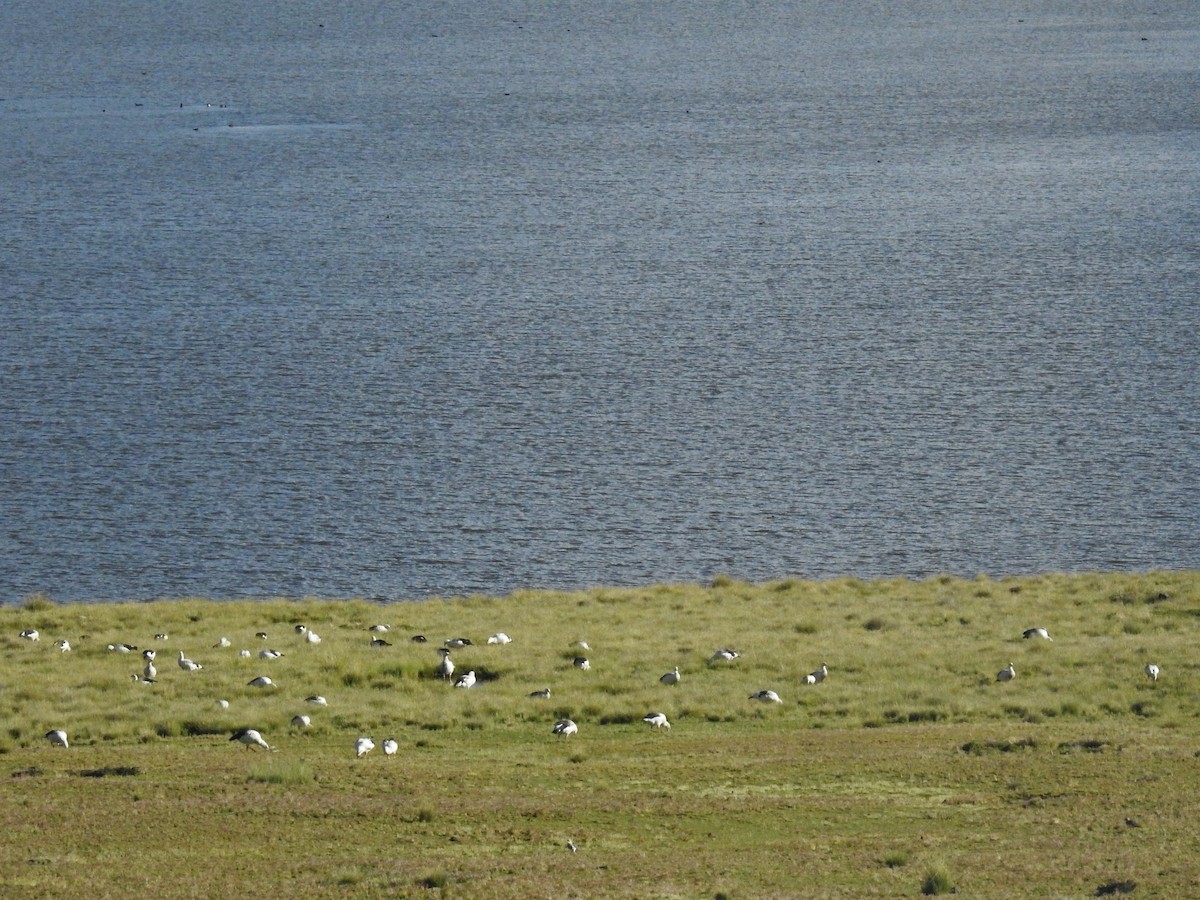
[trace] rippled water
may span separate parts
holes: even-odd
[[[0,603],[42,590],[59,599],[298,595],[399,597],[708,578],[719,571],[750,579],[1200,566],[1200,337],[1200,115],[1195,4],[895,4],[581,3],[186,3],[164,20],[159,4],[8,1],[0,7],[0,182],[4,191],[0,262]]]

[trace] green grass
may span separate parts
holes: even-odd
[[[214,896],[256,885],[288,896],[891,897],[950,891],[976,897],[1088,896],[1104,885],[1136,883],[1139,896],[1189,896],[1200,886],[1200,841],[1193,826],[1200,775],[1200,683],[1194,651],[1200,619],[1200,572],[1006,578],[746,583],[720,576],[710,584],[442,599],[382,606],[359,600],[58,605],[44,595],[0,612],[0,892],[15,897],[97,895]],[[456,690],[431,675],[440,641],[459,634],[476,642],[451,657],[481,677],[472,690]],[[133,683],[143,660],[106,649],[118,641],[159,649],[157,684]],[[397,758],[353,756],[360,735],[400,742]],[[243,726],[259,728],[275,752],[249,749],[227,738]],[[370,647],[367,625],[390,622],[389,647]],[[640,721],[652,709],[666,713],[674,728],[658,733]],[[580,734],[558,739],[549,732],[560,716],[577,720]],[[591,672],[571,665],[577,640],[590,643]],[[70,735],[70,749],[52,748],[42,734],[60,726]],[[764,687],[778,691],[783,704],[760,704],[746,698]],[[1054,642],[1022,640],[1033,624],[1048,627]],[[174,662],[180,649],[205,668],[186,674]],[[831,674],[821,685],[801,683],[824,660]],[[708,663],[719,646],[742,652],[732,663]],[[302,622],[322,636],[310,646],[293,629]],[[994,674],[1011,660],[1018,677],[998,684]],[[663,687],[657,678],[677,665],[681,684]],[[261,673],[278,685],[266,691],[245,684]],[[484,643],[499,629],[514,637],[507,647]],[[1157,684],[1141,673],[1149,660],[1163,667]],[[274,662],[256,657],[265,645],[285,652]],[[26,627],[42,633],[37,644],[17,638]],[[301,712],[313,720],[306,730],[289,724]],[[303,702],[314,693],[328,697],[326,708]],[[75,648],[64,655],[52,643],[62,636]],[[549,700],[527,696],[547,686]]]

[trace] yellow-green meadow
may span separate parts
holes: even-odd
[[[636,897],[889,897],[951,892],[977,897],[1075,897],[1114,893],[1167,897],[1200,896],[1200,837],[1195,826],[1200,779],[1199,571],[961,579],[738,582],[484,596],[381,604],[360,600],[172,601],[64,606],[39,596],[0,610],[0,896],[208,896],[254,888],[283,896]],[[439,647],[454,637],[472,642],[449,651],[456,673],[475,672],[475,686],[461,689],[435,674]],[[271,751],[229,739],[244,727],[258,729]],[[578,723],[575,735],[551,733],[564,717]],[[358,759],[354,743],[366,735],[376,748]],[[670,729],[642,722],[652,711],[664,713]],[[45,734],[65,730],[69,747],[54,746]],[[201,667],[187,672],[177,663],[181,652]],[[829,677],[805,682],[824,662]],[[782,702],[751,699],[768,689]],[[678,667],[678,684],[659,680]]]

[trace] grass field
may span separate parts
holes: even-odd
[[[0,610],[0,896],[212,897],[253,888],[282,896],[631,897],[887,897],[956,892],[970,897],[1200,896],[1200,661],[1200,572],[959,579],[745,583],[719,578],[711,584],[461,598],[381,605],[358,600],[192,601],[62,606],[39,596]],[[473,643],[450,654],[459,671],[475,671],[477,685],[462,690],[433,675],[440,643],[463,635]],[[245,726],[258,729],[274,751],[247,748],[229,737]],[[155,683],[139,683],[145,647],[157,650]],[[564,716],[578,722],[578,734],[556,737],[551,727]],[[372,736],[378,749],[356,759],[355,740]],[[641,722],[651,710],[667,714],[670,730]],[[43,735],[61,727],[70,748],[54,747]],[[830,676],[816,685],[803,680],[824,661]],[[175,662],[180,650],[203,667],[186,673]],[[779,692],[779,704],[748,699],[764,688]],[[1032,626],[1046,627],[1053,640],[1021,637]],[[733,661],[709,660],[723,646],[740,651]],[[658,677],[678,666],[680,684],[663,686]],[[395,758],[379,749],[388,736],[400,744]],[[1011,662],[1017,677],[1000,683],[995,674]],[[270,689],[247,685],[260,674],[276,682]],[[485,643],[499,630],[513,637],[510,644]],[[1151,661],[1162,668],[1157,683],[1143,673]],[[311,644],[297,624],[321,636]]]

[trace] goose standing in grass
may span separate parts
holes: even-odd
[[[728,648],[722,648],[715,651],[708,661],[715,663],[736,660],[741,655],[737,652]]]
[[[321,640],[320,636],[315,632],[310,629],[306,632],[305,639],[309,644],[319,644]]]
[[[816,684],[824,681],[828,675],[828,666],[823,662],[819,668],[805,677],[805,684]]]
[[[665,674],[660,677],[660,683],[667,685],[674,685],[680,683],[680,674],[677,665],[672,671]]]
[[[240,742],[245,745],[248,750],[254,747],[260,747],[269,750],[271,749],[267,742],[265,741],[259,731],[251,728],[242,729],[234,733],[229,740]]]
[[[1147,677],[1153,682],[1157,682],[1161,670],[1159,666],[1150,662],[1144,667],[1144,671]]]
[[[574,721],[568,718],[557,720],[552,730],[555,735],[567,736],[578,733],[578,727]]]
[[[450,649],[444,648],[437,648],[441,659],[435,668],[435,673],[446,681],[452,677],[455,667],[454,663],[450,658]]]
[[[263,688],[274,686],[274,683],[270,677],[264,675],[256,677],[247,683],[248,686]]]
[[[1046,629],[1042,627],[1027,628],[1023,633],[1023,638],[1026,639],[1040,638],[1049,641],[1053,640]]]
[[[184,651],[180,650],[179,653],[178,663],[179,667],[185,671],[196,671],[202,669],[202,665],[193,661],[185,656]]]
[[[356,758],[362,758],[376,747],[372,739],[364,736],[358,739],[355,744]]]
[[[664,727],[669,731],[671,726],[665,714],[661,712],[652,712],[643,717],[642,721],[655,728],[660,729]]]
[[[311,724],[311,718],[306,715],[297,715],[292,718],[291,723],[294,727],[301,728],[308,728]]]
[[[152,680],[156,678],[157,674],[157,670],[152,660],[147,660],[144,666],[143,673],[145,679]]]
[[[1010,662],[1007,667],[998,672],[996,678],[997,681],[1005,682],[1013,680],[1016,674],[1014,665]]]
[[[398,751],[398,742],[394,739],[390,738],[383,741],[382,747],[384,754],[388,757],[395,757]]]
[[[510,636],[503,632],[497,632],[489,637],[486,642],[489,644],[497,644],[504,645],[512,642],[512,640]]]
[[[585,657],[575,657],[573,660],[573,665],[577,668],[583,671],[590,671],[590,661]]]
[[[468,689],[472,687],[476,684],[477,679],[474,671],[472,670],[460,676],[454,683],[454,687],[459,688],[464,688]]]
[[[40,635],[38,631],[34,629],[26,629],[20,632],[20,638],[31,641],[40,641]]]
[[[71,651],[71,647],[69,641],[66,639],[60,639],[55,642],[56,648],[65,653]]]
[[[749,699],[765,702],[781,703],[783,702],[779,695],[774,690],[761,690],[749,696]]]
[[[60,746],[64,748],[68,748],[68,739],[65,730],[59,729],[49,730],[44,736],[53,746]]]

